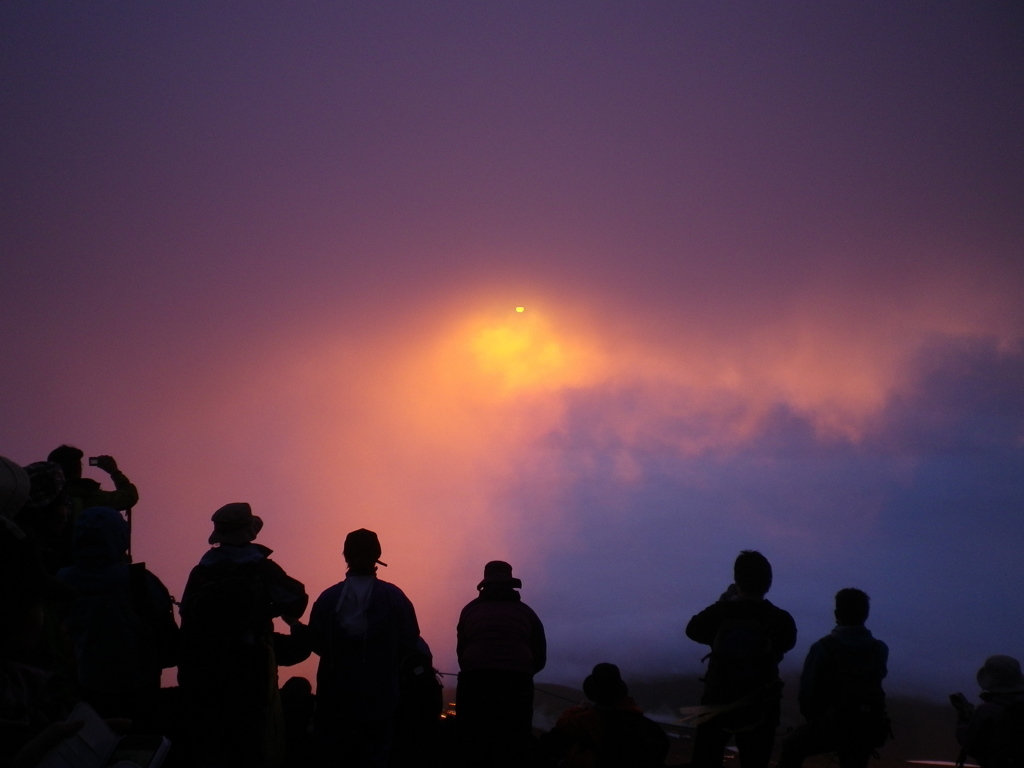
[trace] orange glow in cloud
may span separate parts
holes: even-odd
[[[551,548],[571,550],[571,521],[562,520],[557,499],[570,480],[546,439],[565,431],[567,413],[579,399],[598,404],[588,415],[588,438],[598,444],[574,448],[573,461],[585,471],[590,450],[611,452],[615,479],[626,487],[644,480],[635,452],[652,448],[680,460],[710,452],[730,453],[757,434],[765,417],[781,406],[809,419],[822,436],[855,439],[901,383],[901,364],[920,333],[893,334],[808,314],[732,335],[681,323],[671,340],[617,321],[613,333],[600,316],[572,310],[553,311],[537,301],[528,311],[467,309],[424,326],[411,319],[360,337],[344,334],[269,343],[254,371],[227,373],[204,426],[211,454],[231,458],[220,475],[183,470],[171,495],[187,492],[196,506],[185,563],[190,566],[202,554],[211,511],[224,502],[248,499],[267,522],[262,537],[284,567],[306,583],[312,597],[344,576],[340,547],[346,532],[365,526],[380,533],[386,563],[380,577],[402,586],[416,605],[424,633],[443,668],[454,665],[454,628],[459,610],[472,596],[486,560],[509,558],[524,581],[524,594],[544,577],[538,569]],[[531,490],[529,502],[516,496],[513,490],[525,477]],[[191,444],[176,449],[188,458]]]

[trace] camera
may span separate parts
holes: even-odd
[[[969,720],[973,714],[974,709],[973,705],[969,702],[963,694],[958,692],[949,696],[950,702],[957,712],[961,720]]]
[[[90,457],[88,458],[88,462],[89,466],[98,466],[99,462],[99,457]]]

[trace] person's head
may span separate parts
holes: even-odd
[[[588,699],[599,706],[613,706],[628,695],[628,689],[621,677],[619,668],[615,665],[610,663],[599,663],[593,669],[592,673],[585,680],[583,684],[583,692]]]
[[[91,507],[83,510],[75,521],[72,536],[74,559],[78,564],[89,563],[102,564],[123,562],[130,544],[130,527],[120,512],[108,507]]]
[[[770,589],[773,577],[771,565],[765,556],[759,552],[751,550],[743,550],[737,558],[734,565],[734,582],[744,595],[750,597],[763,597]]]
[[[357,574],[370,574],[375,573],[382,551],[379,539],[376,533],[370,530],[362,528],[349,533],[346,537],[343,549],[343,555],[350,572]]]
[[[834,613],[837,625],[842,626],[863,626],[869,614],[869,596],[861,590],[853,588],[844,588],[835,594],[835,609]]]
[[[490,589],[518,589],[522,587],[522,583],[520,579],[512,577],[512,567],[509,563],[502,561],[491,561],[486,564],[484,570],[484,577],[477,587],[478,590]]]
[[[256,538],[263,526],[263,522],[261,518],[252,514],[251,506],[247,503],[242,502],[227,504],[218,509],[211,517],[214,524],[214,529],[208,540],[210,544],[241,546],[251,543]]]
[[[982,698],[987,699],[990,694],[1003,694],[1024,692],[1024,676],[1022,672],[1020,663],[1016,658],[1005,655],[995,655],[989,657],[978,671],[976,677],[977,682],[982,691]]]
[[[82,478],[82,461],[84,454],[82,450],[65,444],[51,451],[46,460],[60,465],[66,480],[77,480]]]

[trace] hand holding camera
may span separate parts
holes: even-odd
[[[974,705],[969,702],[963,693],[958,692],[950,695],[950,702],[957,712],[959,720],[965,722],[970,720],[974,712]]]
[[[111,475],[117,473],[118,471],[117,463],[113,457],[108,455],[99,455],[101,456],[89,457],[89,466],[95,466]]]

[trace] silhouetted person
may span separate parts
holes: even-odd
[[[806,722],[791,732],[784,740],[778,767],[783,768],[798,768],[808,756],[837,752],[840,768],[865,768],[873,751],[886,742],[890,728],[882,682],[887,673],[888,648],[883,642],[874,638],[864,624],[869,614],[869,597],[860,590],[849,588],[838,591],[835,597],[836,626],[831,633],[814,643],[808,651],[800,681],[799,705]]]
[[[180,607],[182,648],[178,679],[192,723],[193,740],[190,766],[280,766],[284,757],[284,726],[280,703],[273,626],[275,616],[296,623],[309,602],[303,586],[269,558],[272,550],[254,542],[264,523],[245,502],[223,505],[213,516],[214,530],[208,539],[213,546],[190,573]]]
[[[125,560],[128,543],[128,524],[118,511],[107,507],[92,507],[82,511],[74,525],[73,550],[74,564],[58,571],[57,578],[75,589],[77,593],[68,608],[64,623],[72,641],[81,696],[104,718],[129,718],[138,732],[159,731],[158,704],[162,669],[177,665],[178,628],[173,617],[171,598],[165,586],[142,564],[128,565]]]
[[[513,766],[522,764],[529,759],[532,746],[533,676],[544,668],[546,661],[546,640],[543,626],[536,614],[520,597],[521,580],[513,577],[511,564],[501,561],[491,561],[485,566],[483,579],[478,585],[479,596],[465,606],[461,613],[457,629],[457,652],[460,670],[457,683],[456,706],[461,758],[464,765]]]
[[[415,651],[402,660],[399,670],[399,699],[395,717],[395,732],[390,764],[392,768],[429,768],[437,765],[440,758],[440,717],[443,707],[443,687],[438,678],[438,673],[433,664],[432,652],[426,642],[420,637]]]
[[[39,555],[40,561],[47,572],[52,575],[63,566],[71,564],[71,552],[72,510],[70,498],[65,492],[66,483],[61,467],[55,462],[35,462],[24,467],[29,478],[30,488],[29,496],[18,516],[18,524],[32,539]]]
[[[47,460],[59,464],[62,470],[66,483],[65,491],[70,500],[72,518],[76,517],[83,509],[91,507],[109,507],[123,512],[138,504],[139,497],[137,489],[119,468],[113,457],[106,455],[96,457],[95,466],[110,475],[115,487],[113,491],[103,490],[98,482],[92,479],[83,477],[82,461],[84,454],[80,449],[64,444],[50,452]]]
[[[285,765],[289,768],[309,768],[313,757],[310,730],[315,707],[315,698],[310,681],[303,677],[292,677],[281,686],[280,694],[285,726],[286,756]]]
[[[413,606],[400,588],[376,577],[381,548],[376,532],[360,529],[347,534],[342,553],[348,567],[345,579],[324,591],[315,602],[310,616],[309,633],[313,650],[320,658],[317,674],[317,700],[314,718],[314,747],[317,766],[349,766],[386,768],[391,752],[395,714],[399,699],[399,668],[402,661],[415,651],[419,630]]]
[[[53,684],[53,667],[48,653],[40,651],[47,645],[47,604],[55,600],[68,599],[70,591],[44,573],[31,538],[18,524],[19,514],[30,493],[30,480],[27,472],[13,461],[0,456],[0,766],[35,766],[50,749],[78,729],[63,722],[71,704]]]
[[[975,677],[981,690],[982,703],[976,707],[972,706],[961,693],[955,694],[950,698],[958,712],[957,738],[963,749],[960,764],[968,755],[977,760],[981,768],[1021,768],[1024,764],[1024,677],[1019,660],[1005,655],[996,655],[988,658]]]
[[[769,762],[779,721],[782,682],[779,678],[778,664],[796,642],[796,627],[791,615],[764,599],[772,583],[772,569],[767,559],[759,552],[747,550],[740,553],[734,564],[734,581],[718,601],[691,618],[685,632],[690,639],[712,647],[701,704],[722,707],[721,713],[699,725],[696,729],[692,762],[693,768],[720,768],[728,740],[734,735],[742,768],[765,768]]]
[[[583,692],[593,705],[569,708],[560,716],[554,728],[542,740],[562,768],[662,768],[668,752],[670,742],[661,727],[646,717],[632,699],[616,665],[600,662],[583,682]]]

